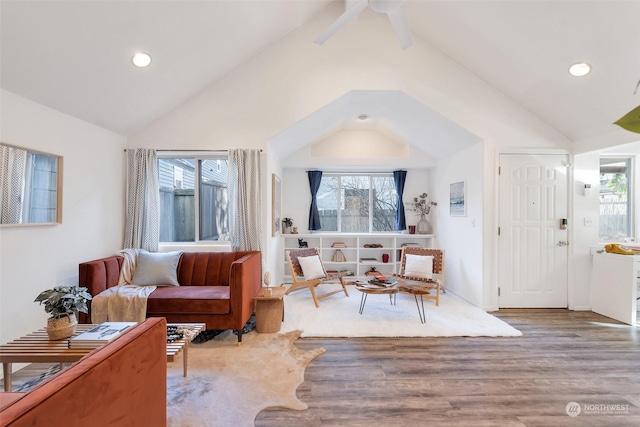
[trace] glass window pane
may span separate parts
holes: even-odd
[[[195,159],[160,158],[158,162],[160,193],[160,242],[195,242]]]
[[[199,214],[200,240],[206,240],[210,241],[221,240],[228,240],[224,237],[229,234],[228,217],[227,160],[200,160],[200,190],[199,197],[200,207]]]
[[[631,167],[631,158],[600,158],[600,211],[599,232],[600,238],[608,240],[619,240],[633,235],[632,231],[631,192],[629,187]]]
[[[337,177],[323,176],[321,182],[317,195],[318,208],[320,216],[321,230],[324,231],[338,231],[338,194],[339,189]]]
[[[341,226],[340,230],[347,233],[364,232],[369,232],[369,210],[370,178],[367,176],[341,176],[341,194],[343,201],[341,208]]]
[[[395,218],[397,202],[397,195],[393,177],[389,176],[373,176],[372,181],[373,193],[372,204],[373,210],[372,231],[395,231]]]

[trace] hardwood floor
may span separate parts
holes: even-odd
[[[566,310],[521,310],[511,309],[493,313],[524,333],[518,338],[401,338],[299,339],[295,345],[306,349],[325,347],[327,352],[312,362],[306,371],[304,383],[298,388],[297,396],[310,407],[304,411],[266,409],[257,416],[255,425],[259,427],[306,426],[558,426],[640,426],[640,333],[638,329],[590,312],[574,312]],[[567,406],[571,401],[580,404],[581,413],[575,417],[567,415]]]

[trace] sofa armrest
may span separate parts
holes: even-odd
[[[87,287],[89,293],[93,296],[95,296],[110,287],[117,286],[119,282],[120,271],[123,263],[124,258],[120,256],[109,257],[81,263],[79,265],[79,286],[83,287]],[[78,313],[78,321],[81,323],[91,323],[90,314],[80,313]],[[89,313],[91,313],[91,300],[88,304]]]
[[[235,327],[239,329],[243,327],[244,323],[255,310],[255,302],[254,298],[259,292],[262,284],[261,279],[261,252],[255,252],[248,253],[232,263],[230,270],[230,278],[229,280],[231,309],[234,315],[234,319],[238,322]]]

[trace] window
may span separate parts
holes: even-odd
[[[226,156],[214,155],[203,155],[172,157],[168,154],[158,153],[158,164],[160,191],[160,242],[188,242],[229,240],[227,174],[228,161]]]
[[[395,219],[397,204],[397,195],[393,175],[389,174],[323,174],[319,190],[317,194],[318,207],[322,231],[335,231],[348,233],[363,232],[380,232],[395,231]]]
[[[620,240],[634,235],[632,188],[633,178],[633,163],[631,157],[601,157],[600,162],[600,216],[599,235],[601,239],[610,240]]]

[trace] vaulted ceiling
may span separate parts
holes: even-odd
[[[214,82],[266,51],[322,13],[329,13],[337,18],[344,9],[343,3],[324,0],[150,1],[4,1],[0,3],[1,34],[1,88],[123,135],[131,135],[185,102]],[[427,43],[526,109],[570,140],[580,142],[612,133],[621,143],[637,140],[635,135],[616,128],[611,123],[640,103],[640,93],[633,94],[640,75],[640,1],[546,1],[434,1],[406,0],[409,20],[416,43]],[[129,57],[138,49],[153,54],[153,64],[146,69],[133,68]],[[592,73],[584,77],[571,77],[566,70],[573,62],[586,61],[594,67]],[[411,139],[410,133],[422,130],[398,122],[395,133]],[[341,43],[340,30],[326,43]],[[346,25],[358,26],[358,19]]]

